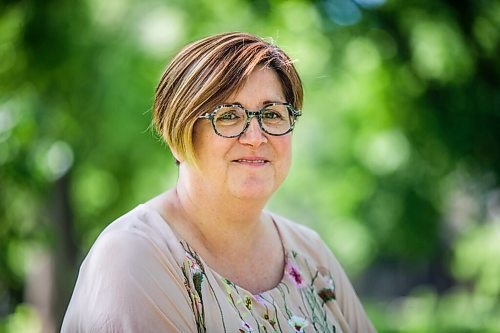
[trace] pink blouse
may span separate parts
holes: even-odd
[[[185,241],[177,239],[172,230],[159,213],[145,205],[140,205],[112,223],[101,233],[81,266],[77,282],[62,325],[62,332],[237,332],[375,332],[346,275],[336,259],[315,231],[278,216],[272,215],[281,237],[286,255],[286,263],[282,281],[273,289],[254,295],[223,277],[206,265],[203,260]]]

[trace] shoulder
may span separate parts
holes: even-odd
[[[159,214],[143,205],[140,205],[118,218],[107,226],[98,237],[91,249],[87,258],[105,256],[113,252],[115,261],[121,258],[128,260],[133,259],[141,260],[146,253],[152,254],[156,253],[166,255],[172,255],[168,259],[177,262],[183,259],[179,242],[168,225]]]
[[[283,242],[288,251],[296,251],[304,259],[315,266],[318,271],[327,272],[332,279],[337,302],[344,317],[353,332],[375,332],[375,331],[362,306],[346,274],[338,261],[317,232],[307,227],[275,214],[271,214],[276,223],[282,237]]]
[[[176,310],[188,316],[191,312],[183,287],[182,273],[175,254],[181,247],[175,244],[175,238],[165,221],[139,206],[112,222],[98,237],[81,266],[73,294],[65,316],[63,332],[118,331],[128,332],[133,331],[159,331],[151,326],[167,322],[174,322],[181,328],[183,323],[168,319],[169,313]],[[187,323],[191,320],[179,317]]]
[[[269,212],[272,217],[279,226],[289,233],[295,237],[302,238],[319,237],[318,233],[309,227],[306,226],[293,221],[287,218],[282,216],[275,213]]]
[[[333,255],[318,233],[314,230],[304,225],[295,222],[282,216],[272,213],[270,213],[278,228],[284,245],[286,249],[298,252],[302,255],[308,257],[314,261],[319,266],[323,266],[328,267],[331,263]]]
[[[79,279],[88,282],[93,282],[98,277],[101,282],[109,280],[110,284],[116,283],[115,279],[120,276],[125,276],[137,281],[147,279],[145,272],[160,274],[158,267],[166,267],[177,268],[183,259],[181,246],[165,221],[140,205],[109,224],[98,237],[91,248],[80,269]],[[124,278],[117,283],[125,282]]]

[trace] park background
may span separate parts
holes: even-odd
[[[0,5],[0,332],[57,332],[82,260],[101,229],[120,215],[175,183],[176,167],[168,149],[150,129],[151,109],[155,87],[166,64],[183,45],[210,34],[229,31],[246,31],[270,38],[294,58],[305,87],[304,113],[294,131],[294,161],[289,177],[270,203],[268,208],[319,231],[349,274],[373,322],[380,332],[500,332],[500,81],[500,1],[488,0],[423,0],[419,1],[375,0],[142,0],[1,0]]]

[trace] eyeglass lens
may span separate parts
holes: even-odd
[[[214,116],[213,123],[218,133],[224,136],[237,136],[244,130],[247,120],[247,115],[245,111],[242,107],[234,106],[223,106],[217,110]],[[288,105],[272,105],[262,109],[261,121],[261,125],[265,131],[271,134],[279,135],[289,131],[293,123],[293,119],[290,111]]]

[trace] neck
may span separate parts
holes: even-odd
[[[238,198],[224,192],[206,187],[200,179],[193,179],[197,175],[180,174],[174,195],[178,207],[185,223],[189,223],[193,231],[207,249],[213,253],[226,252],[237,247],[243,249],[251,247],[265,230],[265,225],[262,211],[268,198]]]

